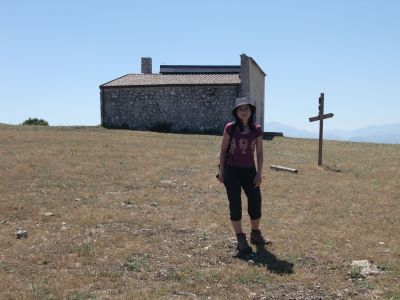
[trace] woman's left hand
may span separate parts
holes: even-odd
[[[262,179],[261,174],[257,173],[254,179],[254,183],[255,187],[259,187],[261,185],[262,181]]]

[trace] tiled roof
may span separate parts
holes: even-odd
[[[169,75],[165,74],[129,74],[106,83],[99,87],[111,87],[134,86],[147,86],[170,85],[226,85],[239,84],[241,83],[240,79],[239,74],[189,74],[179,75],[173,74]]]

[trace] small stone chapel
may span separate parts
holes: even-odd
[[[108,128],[125,128],[141,130],[149,130],[167,127],[169,131],[175,132],[210,133],[222,133],[224,127],[232,118],[231,112],[235,98],[246,96],[257,106],[256,121],[264,130],[264,98],[265,74],[252,57],[242,54],[241,56],[240,65],[226,66],[204,65],[161,65],[159,73],[152,73],[152,58],[142,58],[141,65],[141,74],[128,74],[100,85],[101,125]]]

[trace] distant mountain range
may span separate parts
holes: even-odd
[[[324,130],[324,139],[329,140],[335,140],[359,142],[385,143],[400,144],[400,123],[394,123],[396,124],[378,125],[374,125],[352,131],[340,130]],[[265,123],[264,131],[269,132],[282,132],[285,137],[292,137],[303,138],[318,139],[318,133],[300,129],[276,122]]]

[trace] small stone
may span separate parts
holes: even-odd
[[[150,206],[154,208],[157,208],[158,207],[158,203],[154,202],[153,203],[152,202]]]
[[[379,241],[379,245],[385,245],[385,243],[381,241],[380,243]]]
[[[184,181],[183,186],[187,186],[187,183],[185,182]]]
[[[250,265],[255,265],[255,261],[250,259],[251,260],[249,260],[246,262]]]
[[[80,198],[76,198],[75,201],[80,201],[81,199]]]
[[[15,232],[17,239],[27,238],[28,234],[27,231],[21,228],[17,228],[16,230],[16,234]]]
[[[2,220],[1,219],[0,224],[5,224],[6,222],[6,220]]]
[[[160,183],[163,184],[167,184],[171,185],[175,183],[171,180],[161,180]]]
[[[47,217],[54,216],[54,213],[50,212],[46,212],[44,215]]]
[[[360,270],[360,276],[364,278],[367,276],[372,275],[376,275],[381,273],[377,266],[371,263],[367,260],[354,260],[353,262],[352,260],[351,267],[354,268],[359,268]]]

